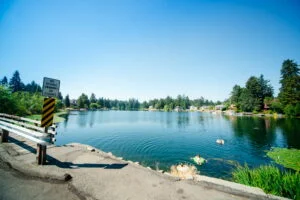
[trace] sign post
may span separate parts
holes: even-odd
[[[60,84],[60,81],[56,79],[52,79],[50,78],[44,77],[42,95],[45,96],[43,106],[42,114],[41,127],[46,127],[46,129],[53,124],[54,111],[55,107],[55,98],[52,97],[58,97]]]

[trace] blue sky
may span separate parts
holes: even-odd
[[[280,70],[283,59],[293,59],[300,64],[300,2],[291,0],[255,0],[209,1],[201,0],[193,1],[127,0],[92,1],[60,0],[23,0],[19,1],[7,0],[0,0],[0,78],[6,75],[9,79],[15,70],[19,70],[23,82],[27,83],[33,80],[41,84],[44,76],[61,80],[61,91],[64,95],[69,94],[72,98],[76,98],[83,92],[89,95],[93,92],[99,97],[126,99],[133,97],[143,100],[164,97],[168,95],[175,97],[179,94],[184,94],[193,99],[201,96],[214,100],[223,100],[228,97],[234,84],[244,85],[247,79],[252,75],[258,76],[262,74],[271,81],[277,95],[279,87]]]

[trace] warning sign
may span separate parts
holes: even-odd
[[[55,103],[55,99],[53,98],[44,98],[44,101],[42,114],[41,127],[48,127],[52,125],[54,116]]]
[[[60,80],[44,77],[43,84],[43,86],[42,95],[46,97],[58,97],[60,85]]]

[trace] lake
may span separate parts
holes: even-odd
[[[284,147],[300,149],[300,119],[281,119],[250,117],[237,117],[218,114],[195,112],[159,112],[137,111],[72,111],[66,116],[66,120],[59,125],[56,145],[61,145],[73,142],[88,144],[107,152],[112,152],[114,155],[122,157],[127,160],[138,161],[143,165],[161,169],[168,170],[171,165],[181,163],[193,163],[190,158],[198,154],[209,161],[203,165],[197,167],[201,174],[230,180],[232,171],[235,167],[236,163],[242,164],[246,163],[251,167],[255,167],[260,165],[274,163],[266,155],[266,151],[273,147]],[[216,143],[216,139],[225,139],[225,145],[220,145]]]

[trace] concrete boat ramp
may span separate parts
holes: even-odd
[[[219,200],[252,199],[285,199],[275,196],[266,194],[260,189],[246,186],[219,179],[198,175],[192,180],[181,180],[168,174],[155,171],[130,161],[125,161],[121,158],[116,157],[110,153],[106,153],[87,145],[75,143],[62,146],[48,146],[47,151],[47,164],[43,166],[39,166],[35,164],[36,154],[35,156],[36,144],[31,142],[12,133],[10,133],[9,143],[4,143],[0,144],[0,161],[7,164],[19,173],[29,177],[36,177],[44,181],[54,183],[59,182],[68,187],[61,187],[62,190],[68,190],[75,194],[77,199],[89,199],[122,200],[126,199],[135,200],[157,200],[180,199],[195,200],[208,199]],[[0,190],[2,194],[9,191],[2,188],[0,183]],[[0,182],[5,182],[5,176],[2,176]],[[73,195],[71,199],[75,199]]]

